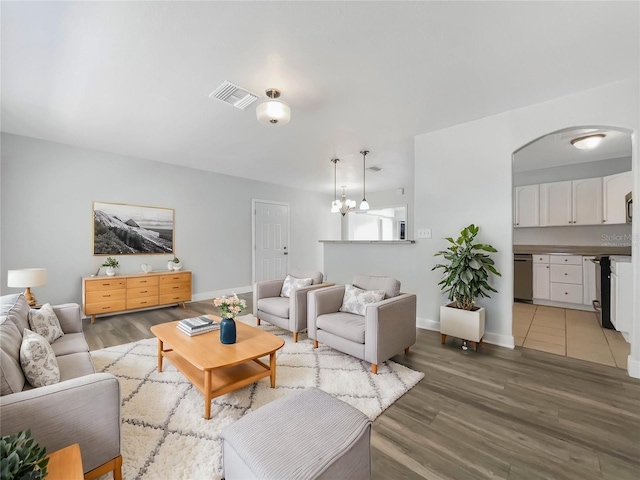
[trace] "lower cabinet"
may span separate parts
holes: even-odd
[[[549,254],[535,254],[533,258],[533,303],[562,307],[568,304],[576,305],[572,308],[592,310],[592,301],[595,297],[595,264],[587,260],[594,257],[584,257],[577,255]]]
[[[83,308],[85,315],[91,315],[94,324],[96,315],[115,313],[144,308],[183,303],[191,300],[191,286],[192,272],[186,271],[171,273],[156,272],[145,274],[121,275],[114,277],[83,277]]]
[[[533,298],[535,299],[550,300],[550,280],[549,263],[533,263]]]

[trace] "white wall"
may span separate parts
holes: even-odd
[[[182,261],[185,269],[193,271],[194,298],[208,298],[212,292],[251,287],[251,198],[289,203],[291,223],[290,268],[323,269],[323,250],[317,239],[339,237],[340,221],[329,213],[331,196],[172,165],[117,155],[2,133],[1,168],[1,290],[3,294],[19,291],[5,287],[7,269],[34,267],[48,268],[48,285],[33,290],[39,300],[53,303],[81,302],[81,277],[94,273],[105,257],[92,255],[92,201],[98,201],[175,208],[175,253]],[[155,270],[165,269],[170,255],[117,256],[122,273],[140,272],[140,263],[150,263]]]

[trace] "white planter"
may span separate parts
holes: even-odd
[[[180,263],[176,263],[172,262],[172,266],[173,270],[177,271],[181,269],[182,268],[182,264]]]
[[[173,269],[174,262],[171,260],[169,260],[167,266],[168,270],[172,271]]]
[[[115,276],[116,272],[116,268],[112,267],[106,267],[106,274],[109,276]]]
[[[480,343],[484,334],[485,328],[485,310],[482,306],[470,311],[456,308],[454,302],[445,306],[440,306],[440,328],[442,336],[442,342],[443,344],[447,336],[452,336],[476,343]]]

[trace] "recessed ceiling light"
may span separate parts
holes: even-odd
[[[575,147],[579,149],[592,149],[598,146],[606,136],[603,134],[593,134],[589,135],[580,137],[571,140],[571,144]]]

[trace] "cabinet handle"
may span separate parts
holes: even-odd
[[[106,310],[107,310],[111,308],[110,306],[106,306],[108,307],[104,307],[101,309]]]
[[[549,266],[547,264],[546,268],[549,269]]]
[[[516,223],[516,225],[519,225],[519,223]]]
[[[112,296],[109,294],[105,294],[107,295],[103,295],[103,298],[106,298]]]
[[[143,302],[141,302],[141,304],[145,304],[148,302],[145,301]]]
[[[565,273],[563,274],[566,276],[569,274]]]
[[[568,295],[568,292],[565,292],[565,295]]]
[[[139,293],[148,293],[148,291],[144,290],[146,291],[142,291]]]

